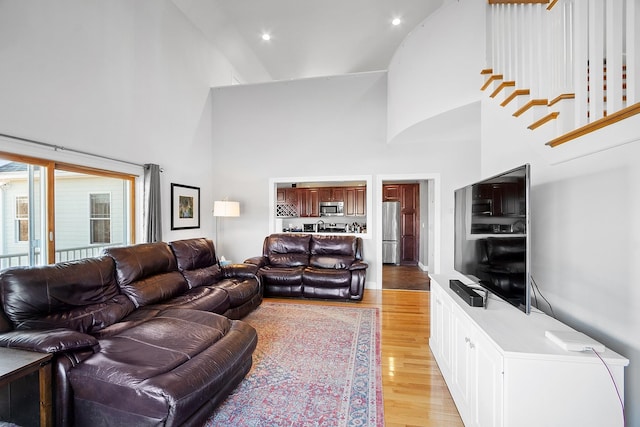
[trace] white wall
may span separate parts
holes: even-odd
[[[424,126],[416,137],[414,129],[403,138],[420,139],[420,135],[441,133],[445,136],[474,133],[476,137],[479,130],[475,125],[479,122],[479,109],[467,106],[478,102],[480,94],[478,89],[480,85],[479,74],[485,63],[484,40],[485,36],[484,13],[486,2],[474,0],[459,0],[447,2],[410,33],[395,53],[389,66],[388,122],[387,139],[392,141],[406,131],[419,124]]]
[[[479,174],[479,144],[467,142],[442,143],[425,136],[421,144],[390,145],[386,143],[386,72],[378,72],[213,89],[213,136],[215,155],[213,170],[216,186],[213,196],[241,201],[241,217],[228,219],[224,223],[224,242],[232,259],[239,260],[261,254],[263,240],[269,230],[269,178],[282,177],[371,175],[375,183],[375,176],[381,174],[441,174],[443,198],[441,212],[444,226],[441,251],[443,268],[450,270],[453,256],[453,214],[453,189]],[[382,201],[373,199],[374,212],[368,212],[369,228],[373,239],[365,241],[364,256],[371,265],[366,279],[371,283],[378,282],[373,266],[377,263],[375,247],[376,204]]]
[[[210,86],[231,84],[233,66],[203,37],[170,0],[80,0],[38,1],[2,0],[0,7],[0,132],[139,163],[159,163],[164,170],[162,175],[163,221],[164,240],[213,234],[214,222],[211,216],[213,180],[211,170],[211,125]],[[202,220],[200,230],[170,231],[170,182],[201,187]],[[2,150],[139,174],[142,168],[64,152],[41,149],[4,139],[0,143]],[[142,230],[142,215],[138,216],[138,233]]]

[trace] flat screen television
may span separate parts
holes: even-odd
[[[454,269],[479,286],[528,314],[531,310],[530,255],[530,166],[526,164],[516,168],[466,186],[455,191],[455,246]]]

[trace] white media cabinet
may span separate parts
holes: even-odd
[[[449,280],[453,278],[441,275],[431,275],[431,331],[429,344],[466,427],[477,426],[487,427],[624,426],[621,404],[608,371],[593,351],[577,352],[566,351],[544,336],[546,330],[564,331],[573,329],[534,308],[529,316],[494,296],[490,297],[486,308],[469,306],[449,288]],[[622,399],[624,399],[624,369],[629,360],[608,349],[600,355],[609,367],[617,385]]]

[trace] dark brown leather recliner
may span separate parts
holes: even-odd
[[[209,265],[209,272],[198,270],[199,286],[194,286],[179,269],[172,249],[164,242],[109,249],[106,256],[39,267],[15,267],[0,272],[0,346],[49,353],[53,353],[55,417],[57,426],[165,425],[200,425],[248,373],[257,341],[256,331],[246,323],[224,317],[221,313],[241,314],[261,301],[260,289],[256,266],[238,266],[219,275],[214,273],[217,265]],[[205,257],[202,251],[209,243],[197,240],[188,251],[189,241],[179,243],[181,256],[195,260]],[[232,276],[233,269],[243,273],[237,278]],[[200,262],[194,262],[189,265],[196,268]]]
[[[368,264],[362,260],[362,238],[355,236],[325,235],[313,234],[283,233],[267,236],[264,241],[262,256],[250,258],[244,261],[258,266],[265,296],[275,296],[332,299],[361,300],[363,296]]]

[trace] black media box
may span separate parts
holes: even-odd
[[[473,307],[483,307],[483,298],[477,293],[469,287],[458,280],[450,280],[450,288],[459,296],[469,305]]]

